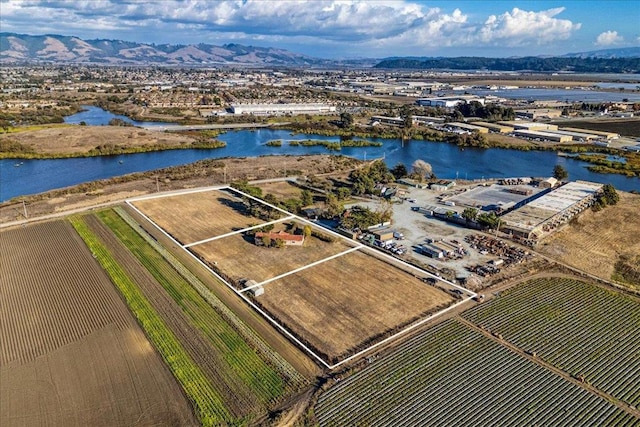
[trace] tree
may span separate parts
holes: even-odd
[[[477,222],[487,228],[494,229],[498,228],[500,219],[494,211],[490,213],[482,213],[477,216]]]
[[[350,113],[346,112],[340,113],[340,117],[341,127],[346,128],[348,128],[352,126],[354,121],[353,117]]]
[[[602,190],[601,197],[606,204],[610,205],[614,205],[618,203],[619,199],[619,195],[613,186],[613,185],[609,184],[605,184],[602,188]]]
[[[566,169],[561,165],[558,164],[554,167],[553,172],[553,177],[560,181],[566,180],[568,177],[568,173]]]
[[[270,247],[271,245],[271,237],[270,239],[269,235],[265,235],[263,236],[262,237],[262,244],[266,247]]]
[[[303,229],[303,234],[306,239],[312,235],[312,229],[310,225],[308,224],[306,224]]]
[[[462,217],[469,222],[475,220],[478,214],[478,210],[474,208],[465,208],[462,214]]]
[[[302,190],[300,198],[302,207],[303,206],[308,206],[312,204],[313,202],[313,196],[311,192],[311,191],[304,189],[306,190]]]
[[[431,178],[434,176],[432,166],[428,163],[420,159],[418,159],[412,163],[412,172],[419,177],[421,181],[427,178]]]
[[[406,167],[403,163],[398,163],[390,171],[396,179],[400,179],[405,177],[408,175],[408,171]]]

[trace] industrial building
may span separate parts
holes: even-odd
[[[454,130],[469,132],[477,132],[483,134],[489,133],[489,129],[486,127],[478,126],[470,124],[458,122],[450,122],[445,124],[445,127],[448,127]]]
[[[501,216],[501,231],[523,239],[537,240],[546,234],[550,233],[561,225],[569,221],[578,214],[592,205],[597,194],[601,189],[603,184],[581,181],[577,181],[568,183],[553,190],[515,210]]]
[[[533,130],[518,129],[513,131],[513,135],[517,136],[532,139],[539,140],[555,142],[564,143],[571,142],[573,138],[568,135],[562,135],[555,133]]]
[[[572,131],[568,131],[563,128],[560,129],[553,132],[553,133],[561,135],[571,136],[574,141],[582,142],[586,142],[595,140],[603,138],[602,136],[589,133]]]
[[[460,96],[439,97],[423,98],[416,100],[416,104],[420,106],[435,107],[448,108],[452,108],[461,103],[468,103],[472,101],[476,101],[483,105],[485,104],[485,99],[474,95],[458,95]]]
[[[563,131],[580,132],[587,133],[600,136],[608,140],[613,139],[617,139],[621,136],[617,133],[611,132],[598,131],[594,130],[577,128],[567,127],[563,127],[562,129]]]
[[[556,125],[535,122],[519,121],[502,121],[498,123],[505,126],[513,127],[516,130],[545,131],[554,131],[558,129],[558,126]]]
[[[554,118],[558,118],[562,116],[562,111],[558,109],[540,108],[538,109],[515,110],[516,116],[522,118],[526,119],[533,120],[544,118],[550,119]]]
[[[230,107],[232,113],[236,115],[245,114],[261,116],[278,115],[284,115],[289,114],[293,115],[302,114],[327,114],[336,112],[336,107],[332,105],[320,103],[296,104],[275,104],[232,104]]]
[[[497,133],[503,133],[505,134],[510,133],[514,131],[514,128],[510,126],[502,125],[494,123],[491,123],[479,121],[475,121],[471,123],[472,125],[487,128],[489,131]]]

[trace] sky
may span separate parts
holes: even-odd
[[[118,0],[0,0],[0,31],[32,35],[53,34],[75,36],[85,39],[117,39],[144,43],[169,44],[193,44],[202,43],[220,45],[228,43],[281,48],[316,57],[329,58],[379,58],[393,56],[481,56],[500,57],[538,55],[556,55],[610,48],[640,46],[640,0],[574,0],[546,1],[490,0],[443,1],[415,0]]]

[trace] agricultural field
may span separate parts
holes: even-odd
[[[463,317],[492,333],[501,335],[504,339],[564,371],[576,378],[591,385],[613,397],[636,407],[640,406],[640,299],[574,279],[552,278],[535,279],[505,292],[486,304],[480,305],[466,312]]]
[[[286,395],[305,386],[309,382],[236,317],[193,275],[143,231],[122,210],[98,212],[97,217],[88,217],[86,221],[92,229],[109,248],[115,259],[131,275],[169,330],[173,332],[189,356],[201,370],[211,389],[211,393],[218,397],[213,409],[216,416],[213,423],[242,424],[251,423],[260,417],[264,417],[269,409]]]
[[[101,426],[149,424],[197,425],[190,405],[179,386],[130,313],[110,281],[69,223],[56,221],[7,230],[0,233],[0,278],[0,401],[0,426],[27,425],[84,425]]]
[[[304,342],[308,343],[328,360],[334,363],[349,353],[378,341],[382,335],[392,331],[398,332],[401,327],[451,304],[454,299],[442,291],[426,284],[417,278],[365,252],[355,251],[265,284],[265,294],[255,298],[255,302],[278,319]]]
[[[623,192],[619,192],[620,200],[615,206],[608,207],[598,212],[587,210],[563,228],[538,245],[537,250],[550,257],[567,264],[608,280],[614,279],[636,290],[640,290],[640,282],[634,280],[632,275],[627,275],[628,281],[623,277],[618,277],[620,263],[625,258],[634,259],[640,252],[640,240],[637,235],[640,228],[640,217],[637,210],[640,205],[640,195]],[[631,269],[636,271],[636,278],[640,273],[640,263],[637,260]]]
[[[640,421],[603,399],[522,357],[482,334],[454,320],[448,320],[405,342],[383,358],[376,360],[365,369],[341,381],[320,396],[314,413],[320,426],[366,425],[387,426],[411,425],[430,426],[457,425],[488,426],[614,426],[638,426]]]
[[[189,193],[171,196],[134,201],[133,206],[139,209],[182,244],[188,244],[252,226],[266,221],[252,215],[239,197],[231,191],[224,191],[213,190],[201,192]],[[282,216],[278,211],[270,211],[274,220]]]
[[[253,235],[246,233],[242,233],[211,241],[191,247],[190,250],[211,263],[215,263],[217,269],[222,272],[235,283],[242,278],[252,279],[260,282],[339,253],[346,251],[352,247],[346,240],[330,236],[331,242],[326,241],[314,236],[306,237],[303,246],[286,246],[282,248],[270,248],[255,245]],[[285,229],[285,224],[280,223],[275,225],[273,232]],[[298,228],[302,228],[302,224],[298,224]]]

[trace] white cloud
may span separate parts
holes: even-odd
[[[547,44],[559,40],[566,40],[581,27],[581,23],[574,23],[569,20],[555,18],[565,10],[561,7],[538,12],[526,11],[517,8],[498,16],[491,14],[479,31],[479,39],[485,43],[502,44],[509,46],[520,46],[528,43]]]
[[[624,38],[618,35],[617,31],[605,31],[599,35],[596,39],[595,45],[600,46],[608,46],[618,44],[623,42]]]
[[[169,41],[179,43],[196,41],[213,42],[229,39],[262,40],[279,40],[294,45],[299,42],[308,45],[335,46],[345,50],[354,50],[359,55],[365,55],[365,49],[406,52],[460,46],[521,46],[529,44],[542,45],[569,38],[582,25],[566,19],[556,18],[565,8],[559,8],[542,11],[527,11],[516,9],[471,22],[470,16],[459,9],[447,12],[437,8],[429,8],[413,0],[224,0],[215,1],[195,0],[48,0],[1,0],[3,9],[2,22],[5,31],[27,32],[41,35],[44,31],[90,38],[120,38],[128,36],[131,41]]]

